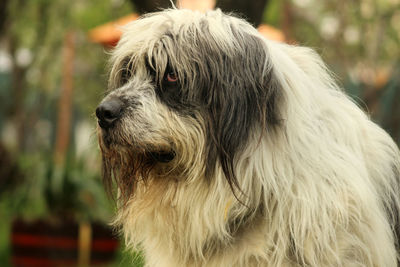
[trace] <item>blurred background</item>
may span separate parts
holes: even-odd
[[[140,252],[133,255],[125,251],[119,235],[108,228],[115,208],[104,192],[100,176],[100,158],[95,131],[96,125],[94,110],[105,93],[107,82],[107,54],[118,41],[120,34],[118,27],[142,14],[172,6],[168,0],[0,0],[0,266],[142,266],[143,262]],[[391,134],[399,145],[400,137],[400,0],[219,0],[182,0],[175,4],[183,8],[203,10],[218,7],[225,11],[235,12],[246,18],[267,37],[282,42],[310,46],[318,52],[336,75],[336,79],[371,117]]]

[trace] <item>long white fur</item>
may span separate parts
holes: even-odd
[[[237,159],[235,169],[244,197],[245,206],[235,199],[219,165],[210,183],[204,178],[204,160],[202,150],[205,145],[204,125],[169,111],[153,94],[146,94],[152,100],[142,101],[152,106],[143,107],[141,118],[153,124],[155,132],[181,144],[180,152],[184,154],[179,165],[186,164],[180,175],[173,171],[164,179],[151,179],[146,183],[139,182],[136,191],[125,208],[119,210],[115,223],[121,225],[128,245],[144,251],[147,266],[169,267],[186,266],[346,266],[361,266],[392,267],[397,265],[397,253],[394,246],[394,238],[384,206],[399,208],[399,188],[396,175],[400,172],[400,157],[398,148],[388,135],[368,118],[338,87],[319,57],[311,49],[276,43],[265,39],[248,24],[240,19],[227,17],[219,11],[210,12],[205,15],[185,10],[169,10],[133,23],[126,27],[123,37],[113,53],[114,68],[111,83],[115,82],[120,62],[128,55],[139,67],[145,64],[133,55],[149,54],[155,57],[157,42],[167,29],[176,28],[176,32],[188,33],[185,25],[198,23],[206,17],[210,24],[210,31],[224,49],[234,52],[240,46],[224,26],[228,23],[234,28],[241,28],[263,40],[269,58],[266,62],[265,71],[273,70],[281,91],[279,113],[282,119],[282,127],[269,131],[259,129],[252,134],[249,144]],[[232,236],[228,228],[231,221],[243,224],[240,231]],[[138,69],[137,84],[146,74]],[[182,68],[190,68],[187,62],[180,62]],[[133,131],[136,124],[132,123],[128,128]]]

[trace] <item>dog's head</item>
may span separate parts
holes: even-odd
[[[150,14],[126,26],[121,39],[112,54],[109,93],[96,109],[99,127],[99,140],[103,158],[103,174],[106,181],[110,182],[113,175],[125,200],[133,193],[136,181],[152,177],[180,179],[211,179],[217,170],[221,171],[232,189],[239,185],[234,168],[237,156],[255,134],[272,128],[278,121],[276,107],[278,92],[273,76],[265,41],[252,26],[240,19],[224,14],[219,11],[211,11],[205,14],[184,10],[168,10],[157,13]]]

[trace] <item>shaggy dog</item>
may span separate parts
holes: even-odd
[[[367,266],[392,267],[397,265],[397,246],[400,158],[398,148],[388,135],[368,118],[337,86],[320,58],[311,49],[277,43],[264,39],[249,23],[216,10],[205,13],[173,9],[147,15],[125,27],[123,35],[112,54],[109,92],[97,109],[99,142],[102,154],[104,179],[109,187],[116,183],[118,212],[115,222],[122,229],[128,246],[143,249],[147,266],[195,267],[200,266],[230,267],[235,266]]]

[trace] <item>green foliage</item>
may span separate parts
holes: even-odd
[[[75,6],[73,14],[73,20],[75,24],[75,27],[80,29],[86,32],[91,29],[102,24],[109,22],[118,18],[126,15],[132,13],[132,7],[129,3],[129,1],[123,0],[103,1],[105,0],[96,1],[92,1],[88,0],[84,1],[74,0],[76,1],[68,1],[71,2],[75,2]]]
[[[17,80],[23,81],[22,92],[18,97],[12,90],[14,73],[0,72],[0,96],[3,104],[0,108],[0,133],[5,125],[10,125],[16,129],[12,111],[16,105],[24,115],[22,123],[25,128],[22,133],[27,141],[27,146],[16,152],[11,145],[11,151],[17,156],[20,170],[25,180],[12,190],[4,191],[0,194],[0,258],[1,265],[8,265],[10,224],[13,218],[22,217],[26,219],[47,218],[51,220],[70,219],[81,221],[102,221],[108,223],[113,212],[113,206],[105,194],[100,177],[99,158],[94,157],[98,164],[93,164],[93,156],[99,153],[92,147],[82,155],[75,151],[74,146],[78,145],[75,139],[76,127],[82,121],[94,121],[93,112],[98,102],[102,98],[107,85],[105,67],[107,56],[102,46],[90,42],[87,35],[89,30],[96,26],[116,19],[133,11],[127,0],[56,0],[8,0],[6,30],[0,38],[5,45],[6,50],[11,57],[13,66],[17,65],[23,70]],[[56,124],[57,106],[61,88],[63,64],[63,49],[65,36],[68,31],[74,32],[75,36],[73,115],[69,152],[64,165],[56,165],[52,157]],[[22,49],[29,51],[32,58],[27,65],[19,66],[17,61],[18,53]],[[92,143],[94,136],[86,143]],[[20,101],[20,105],[14,104]]]
[[[10,250],[9,244],[11,228],[11,207],[9,206],[7,201],[4,201],[4,199],[0,198],[0,216],[1,220],[0,227],[0,263],[4,266],[10,266],[9,260],[9,256]]]
[[[96,90],[96,95],[101,95],[106,85],[105,64],[107,56],[102,45],[91,43],[88,39],[88,31],[97,26],[133,12],[131,6],[127,0],[59,0],[55,1],[49,0],[18,0],[9,2],[8,12],[9,22],[9,27],[4,38],[10,42],[10,49],[15,61],[17,49],[28,49],[32,56],[31,62],[26,68],[28,73],[20,79],[26,80],[26,87],[30,89],[25,91],[24,99],[28,98],[32,104],[31,107],[24,107],[32,111],[38,105],[42,104],[39,100],[39,94],[44,93],[43,98],[53,101],[58,97],[61,82],[63,63],[63,45],[66,32],[72,31],[76,34],[75,49],[75,60],[77,69],[75,73],[77,93],[77,98],[86,97],[86,101],[76,101],[77,108],[83,109],[85,116],[89,117],[92,113],[87,113],[88,102],[91,102],[91,108],[100,98],[94,96]],[[84,87],[85,91],[81,91]]]
[[[323,48],[322,52],[325,59],[330,65],[334,65],[341,76],[346,77],[347,73],[353,71],[361,65],[373,67],[379,67],[391,65],[395,59],[400,57],[400,51],[398,48],[400,44],[400,4],[396,1],[374,0],[346,1],[348,0],[330,1],[304,0],[292,0],[290,3],[290,13],[291,23],[290,27],[291,37],[299,43],[314,47]],[[289,4],[289,0],[283,1]]]
[[[281,22],[281,12],[283,5],[283,1],[271,0],[269,0],[266,8],[265,9],[263,16],[263,21],[268,24],[277,27],[279,27]]]
[[[50,218],[54,218],[73,219],[79,221],[102,221],[107,222],[111,219],[112,207],[104,191],[98,172],[88,169],[84,160],[74,157],[71,152],[67,158],[65,166],[60,166],[54,163],[51,157],[50,158],[46,152],[34,155],[27,155],[21,156],[20,161],[21,170],[25,173],[25,182],[21,185],[13,192],[9,192],[8,204],[12,209],[14,216],[20,216],[29,219],[41,218],[45,217]]]

